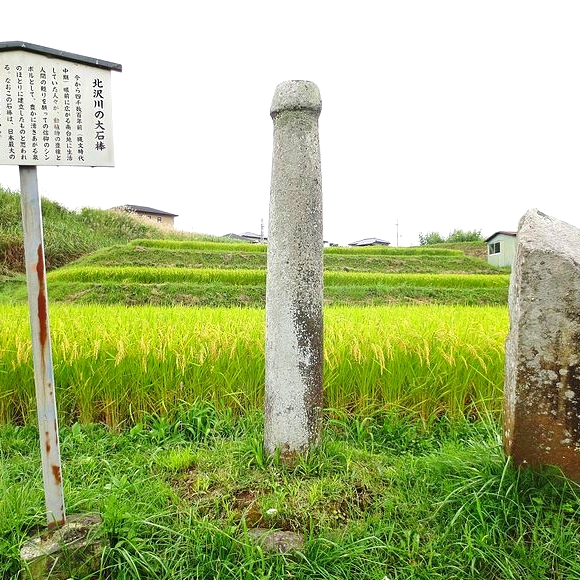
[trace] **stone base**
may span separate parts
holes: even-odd
[[[20,552],[23,563],[23,577],[32,580],[66,580],[72,577],[86,576],[99,570],[101,563],[101,557],[106,541],[102,532],[102,517],[98,514],[81,514],[68,517],[66,523],[62,526],[53,530],[45,531],[40,535],[26,542],[22,547]]]
[[[248,530],[248,538],[254,543],[261,546],[264,551],[269,552],[287,553],[303,549],[305,541],[303,536],[294,532],[288,531],[267,529],[263,528],[256,528]]]

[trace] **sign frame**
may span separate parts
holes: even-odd
[[[57,50],[19,41],[0,42],[0,165],[59,166],[114,166],[113,129],[111,71],[121,71],[123,66],[111,62]]]
[[[63,526],[66,522],[54,377],[50,332],[41,203],[38,187],[37,165],[113,166],[112,162],[102,163],[67,163],[35,162],[35,158],[6,158],[7,141],[1,138],[2,122],[18,131],[14,138],[23,142],[22,149],[32,151],[33,136],[42,137],[43,127],[38,125],[40,109],[36,109],[41,77],[39,69],[20,66],[20,70],[16,70],[14,62],[23,55],[37,57],[41,63],[60,64],[102,71],[109,75],[111,70],[121,72],[122,65],[20,41],[0,42],[0,165],[19,165],[22,217],[29,312],[31,332],[35,387],[47,524],[49,529]],[[70,113],[72,140],[74,114],[71,110],[73,98],[66,102],[65,96],[74,85],[70,78],[65,79],[61,68],[54,78],[44,78],[47,94],[49,87],[57,92],[47,100],[46,121],[52,123],[52,133],[49,137],[56,150],[56,119],[59,133],[61,116],[65,123],[63,136],[66,144],[68,130],[66,112]],[[99,101],[101,86],[97,82],[92,92],[81,97]],[[11,104],[13,108],[12,121],[7,114],[6,85],[10,85]],[[102,120],[100,112],[92,118],[96,125]],[[102,116],[110,115],[112,108],[102,108]],[[92,112],[101,111],[100,103],[96,103]],[[109,142],[112,149],[112,125]],[[63,90],[68,83],[69,91]],[[20,72],[20,77],[12,75]]]

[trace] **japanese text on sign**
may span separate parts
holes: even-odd
[[[21,51],[0,53],[0,164],[19,165],[56,165],[113,166],[112,116],[110,71],[81,64]]]

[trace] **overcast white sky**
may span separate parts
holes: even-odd
[[[400,246],[418,245],[418,233],[436,231],[445,236],[454,229],[480,230],[485,238],[498,230],[514,230],[525,211],[533,207],[580,227],[580,1],[490,0],[325,1],[227,0],[146,3],[27,0],[25,14],[0,19],[0,41],[19,40],[123,64],[123,73],[113,73],[115,168],[38,167],[40,194],[73,209],[87,206],[105,208],[127,203],[150,206],[177,214],[178,229],[218,235],[248,231],[259,233],[262,218],[267,230],[272,144],[271,100],[277,83],[292,79],[307,79],[319,85],[323,103],[320,121],[325,240],[342,244],[373,235],[397,244],[397,224]],[[18,167],[1,166],[0,185],[19,190]]]

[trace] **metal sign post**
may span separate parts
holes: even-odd
[[[37,177],[37,166],[114,166],[110,71],[122,71],[121,65],[19,41],[0,43],[0,69],[2,73],[0,88],[0,165],[19,165],[26,269],[38,421],[48,528],[62,527],[66,522],[49,320],[41,205]]]
[[[28,300],[31,331],[39,433],[41,445],[42,467],[48,528],[62,525],[66,522],[65,512],[55,391],[49,321],[41,207],[40,197],[38,192],[37,171],[36,166],[20,166],[21,205],[22,211]]]

